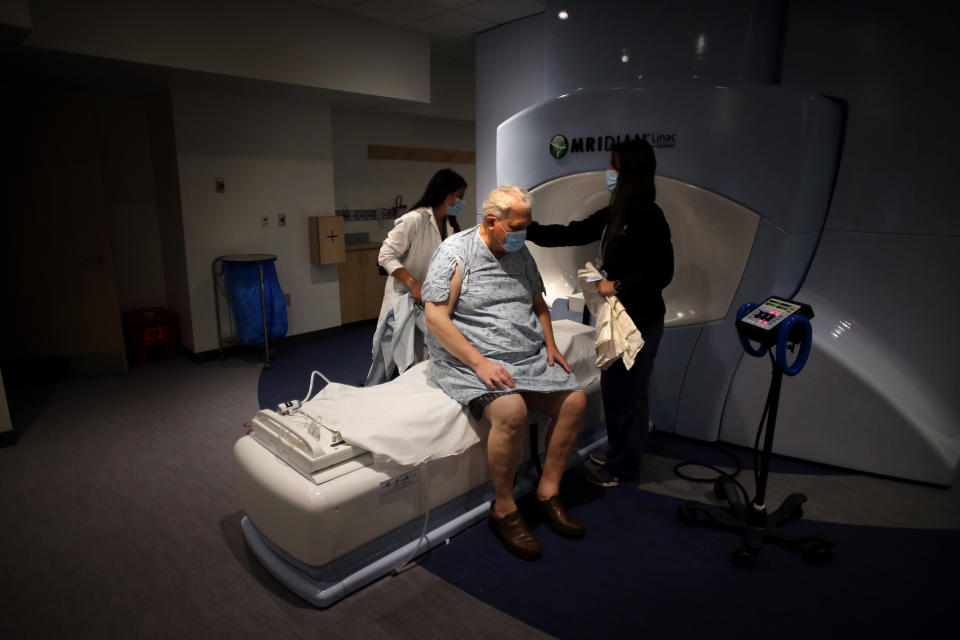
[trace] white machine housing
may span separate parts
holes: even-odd
[[[841,105],[825,97],[767,85],[718,85],[684,80],[662,80],[628,86],[585,88],[530,107],[503,122],[497,129],[497,182],[532,188],[535,220],[558,223],[585,217],[610,202],[602,176],[613,144],[619,139],[641,135],[653,144],[658,161],[657,199],[671,227],[675,254],[675,279],[664,292],[667,313],[651,391],[651,412],[658,429],[700,439],[752,446],[768,373],[766,363],[743,357],[734,326],[736,310],[745,302],[761,302],[773,293],[796,298],[816,255],[828,265],[830,248],[820,244],[838,164],[842,127]],[[830,276],[822,273],[814,289],[807,283],[802,295],[817,311],[812,352],[806,370],[783,389],[780,427],[773,452],[848,468],[945,485],[952,484],[960,468],[960,431],[935,386],[899,355],[902,346],[883,343],[863,327],[883,320],[861,314],[872,305],[849,294],[844,301],[831,300],[820,293]],[[575,269],[586,260],[597,260],[597,243],[566,249],[529,247],[544,271],[549,301],[577,295]],[[556,154],[558,138],[566,153]]]
[[[957,348],[948,324],[959,308],[955,296],[946,296],[960,265],[956,242],[957,219],[949,205],[951,146],[935,133],[924,137],[902,123],[947,121],[952,111],[946,102],[888,88],[910,84],[901,70],[912,64],[927,69],[933,57],[901,47],[894,13],[834,11],[826,28],[820,6],[782,1],[728,1],[624,2],[613,0],[546,0],[546,12],[477,35],[477,180],[482,191],[507,182],[533,188],[575,174],[606,169],[609,157],[608,139],[645,134],[657,150],[658,173],[745,206],[759,218],[756,234],[732,307],[778,295],[804,300],[814,308],[812,353],[803,372],[783,386],[775,453],[873,473],[950,486],[960,474],[960,407],[952,380]],[[677,326],[678,312],[688,314],[681,277],[700,260],[678,245],[707,225],[678,225],[672,214],[675,204],[662,201],[678,250],[677,278],[667,291],[668,325],[654,371],[652,410],[659,429],[752,447],[769,377],[767,362],[740,356],[730,311],[722,319]],[[848,44],[850,30],[870,23],[888,56],[867,55]],[[936,312],[918,320],[911,299],[937,301]],[[555,160],[549,144],[559,134],[568,140],[566,155]],[[910,144],[891,146],[889,132],[902,128]],[[606,196],[599,181],[592,190],[601,203]],[[705,208],[694,216],[707,223],[712,213]],[[534,218],[557,214],[539,207]],[[943,118],[930,120],[930,109],[939,109]],[[562,8],[572,19],[556,18]]]
[[[663,293],[667,305],[666,330],[657,359],[651,403],[657,428],[709,441],[717,440],[725,398],[742,353],[733,326],[735,310],[742,301],[764,299],[773,291],[793,293],[799,286],[816,247],[829,202],[838,159],[842,111],[837,104],[823,97],[763,85],[717,86],[688,81],[665,80],[634,86],[587,88],[529,107],[502,123],[497,130],[497,181],[501,184],[518,184],[533,189],[535,220],[561,221],[584,217],[610,201],[600,174],[609,162],[610,148],[619,138],[642,136],[654,146],[657,159],[657,198],[673,231],[676,279]],[[596,258],[597,244],[575,250],[531,249],[546,271],[566,274],[550,283],[553,298],[574,292],[569,272],[585,257]],[[557,135],[565,138],[567,152],[557,157],[549,149]]]

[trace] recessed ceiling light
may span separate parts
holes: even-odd
[[[568,12],[565,10],[561,10],[558,14],[558,18],[561,20],[567,20],[569,16]]]

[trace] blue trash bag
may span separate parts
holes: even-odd
[[[230,305],[233,313],[239,339],[245,344],[255,345],[264,344],[264,326],[260,292],[259,265],[263,265],[264,297],[266,308],[266,317],[269,339],[273,341],[284,336],[288,328],[288,319],[284,297],[278,279],[274,262],[223,262]]]

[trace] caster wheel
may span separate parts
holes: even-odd
[[[833,553],[830,545],[820,542],[815,542],[804,551],[804,559],[811,564],[822,565],[831,562],[833,558]]]
[[[696,520],[696,516],[692,509],[687,505],[679,505],[677,514],[679,518],[684,524],[688,526],[693,525]]]
[[[722,483],[719,479],[714,482],[714,495],[718,500],[722,500],[726,498],[726,491]]]
[[[734,564],[740,567],[751,569],[755,566],[755,555],[749,550],[745,548],[738,548],[733,553],[731,558]]]

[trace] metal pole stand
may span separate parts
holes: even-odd
[[[263,265],[261,262],[258,267],[261,306],[263,322],[264,333],[265,361],[264,368],[270,368],[268,327],[267,322],[264,285],[263,272]]]
[[[212,263],[212,278],[214,293],[216,319],[219,357],[220,361],[224,360],[223,345],[223,336],[222,334],[219,295],[219,276],[217,268],[218,263],[223,257],[216,257]]]
[[[696,501],[689,501],[678,508],[678,517],[687,525],[697,524],[738,531],[744,534],[745,545],[733,551],[732,559],[737,565],[749,568],[754,566],[756,556],[766,540],[792,545],[801,545],[812,543],[804,552],[804,558],[815,564],[824,564],[832,560],[832,548],[837,541],[814,533],[791,533],[780,528],[791,519],[800,519],[803,514],[802,504],[807,500],[806,494],[796,493],[790,494],[775,511],[769,514],[765,504],[765,495],[769,470],[769,463],[775,431],[777,409],[783,373],[775,366],[767,400],[768,414],[756,496],[749,505],[745,503],[739,489],[730,477],[722,476],[715,482],[714,489],[716,497],[727,501],[730,511],[722,511],[715,507]]]
[[[742,532],[746,544],[733,552],[732,561],[739,566],[753,568],[757,554],[767,540],[793,546],[808,545],[803,552],[804,559],[815,564],[825,564],[832,560],[835,540],[815,533],[791,533],[780,528],[791,519],[800,519],[803,514],[802,506],[808,498],[801,493],[790,494],[776,510],[768,512],[765,502],[765,497],[783,375],[796,375],[806,361],[812,337],[809,322],[799,317],[786,320],[776,340],[776,358],[769,343],[761,350],[755,350],[747,344],[743,333],[741,337],[748,354],[758,357],[770,354],[773,366],[772,377],[760,426],[766,430],[757,478],[757,493],[750,505],[745,503],[746,493],[730,476],[722,475],[714,482],[714,494],[719,499],[726,499],[730,510],[724,510],[696,501],[689,501],[678,507],[678,518],[687,525],[701,525]],[[793,365],[787,366],[786,349],[792,349],[799,341],[790,337],[794,333],[800,336],[801,354]],[[794,325],[806,324],[806,336],[802,330],[793,332]],[[744,315],[750,305],[741,308],[740,317]],[[797,319],[804,322],[792,322]]]

